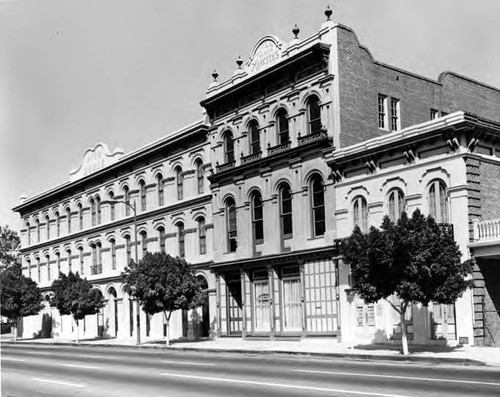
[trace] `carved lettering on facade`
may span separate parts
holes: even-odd
[[[118,149],[111,153],[105,144],[99,143],[94,148],[88,149],[84,153],[82,165],[77,169],[69,173],[71,181],[84,177],[97,171],[117,161],[123,154],[123,150]]]
[[[281,44],[277,38],[271,36],[267,36],[259,41],[256,46],[251,57],[247,63],[247,72],[250,74],[255,74],[277,62],[281,59],[282,55]]]

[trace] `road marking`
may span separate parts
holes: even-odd
[[[58,380],[54,380],[38,378],[32,378],[32,380],[54,384],[63,385],[61,386],[77,387],[81,388],[85,387],[85,385],[76,383],[59,381]]]
[[[243,384],[274,387],[281,388],[303,390],[348,394],[372,396],[383,397],[408,397],[408,396],[389,394],[357,391],[341,389],[321,388],[322,387],[294,385],[279,383],[255,381],[238,379],[233,379],[214,377],[210,377],[190,375],[174,373],[160,373],[160,375],[181,378],[193,379],[220,382]]]
[[[18,361],[22,362],[26,360],[24,359],[15,358],[5,357],[1,357],[2,360],[13,361]]]
[[[477,381],[454,379],[426,378],[420,377],[401,376],[395,375],[369,374],[358,373],[344,372],[326,371],[312,370],[291,370],[294,372],[310,373],[327,374],[350,376],[375,377],[396,379],[415,380],[441,382],[455,383],[472,384],[485,385],[500,386],[500,383],[490,382]]]
[[[61,366],[68,367],[80,368],[87,369],[103,369],[100,367],[87,365],[77,364],[60,364]]]
[[[176,361],[162,360],[162,363],[173,364],[189,365],[202,366],[212,366],[216,364],[210,363],[191,362],[181,361]]]
[[[114,360],[118,358],[114,357],[108,356],[90,355],[87,355],[81,354],[77,356],[80,357],[87,358],[91,358],[104,359],[110,360]]]

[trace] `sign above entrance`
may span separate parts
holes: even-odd
[[[284,48],[284,44],[275,36],[265,36],[256,44],[249,59],[246,64],[246,70],[249,75],[255,74],[263,70],[280,61],[282,57],[282,52]]]
[[[94,148],[90,148],[85,151],[82,164],[79,168],[70,172],[70,182],[79,179],[97,171],[119,160],[122,156],[124,152],[120,148],[111,153],[106,144],[98,143]]]

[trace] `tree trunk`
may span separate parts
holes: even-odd
[[[169,345],[169,339],[170,335],[169,327],[169,323],[171,315],[171,311],[167,317],[166,311],[164,311],[164,314],[166,322],[166,334],[165,341],[167,348]]]
[[[14,341],[16,344],[17,340],[17,327],[18,321],[17,318],[14,322],[13,328],[14,336]]]
[[[79,344],[79,323],[78,319],[75,319],[76,327],[76,343]]]
[[[405,315],[408,304],[406,303],[401,302],[401,306],[400,317],[401,321],[402,339],[402,347],[404,357],[409,355],[408,342],[407,334],[406,321]]]

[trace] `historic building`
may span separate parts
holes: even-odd
[[[500,90],[447,71],[434,80],[375,61],[350,28],[330,21],[330,9],[319,31],[303,40],[296,26],[288,44],[271,35],[260,39],[246,62],[238,58],[233,76],[219,83],[217,71],[201,104],[205,111],[205,119],[125,156],[120,150],[110,154],[102,144],[85,154],[83,167],[72,174],[69,182],[29,199],[16,207],[27,227],[23,231],[23,269],[47,291],[59,271],[78,270],[101,290],[107,301],[102,313],[86,320],[85,336],[135,337],[135,307],[123,289],[119,275],[135,250],[134,218],[129,205],[137,205],[137,244],[140,252],[162,250],[187,258],[205,283],[210,297],[196,335],[259,337],[295,337],[322,336],[354,343],[366,341],[391,342],[400,337],[399,321],[385,301],[369,306],[350,292],[350,272],[337,253],[335,239],[349,235],[355,226],[379,225],[385,213],[396,219],[403,210],[420,209],[451,229],[465,259],[476,257],[475,286],[452,305],[413,306],[407,314],[413,343],[500,344],[499,295],[493,286],[500,276],[500,182]],[[56,319],[51,332],[57,336],[71,333],[71,321],[47,310],[43,315],[25,320],[24,336],[42,331],[43,317]],[[162,317],[141,315],[142,338],[160,338],[164,331]],[[172,337],[193,336],[189,314],[179,312],[173,320]]]

